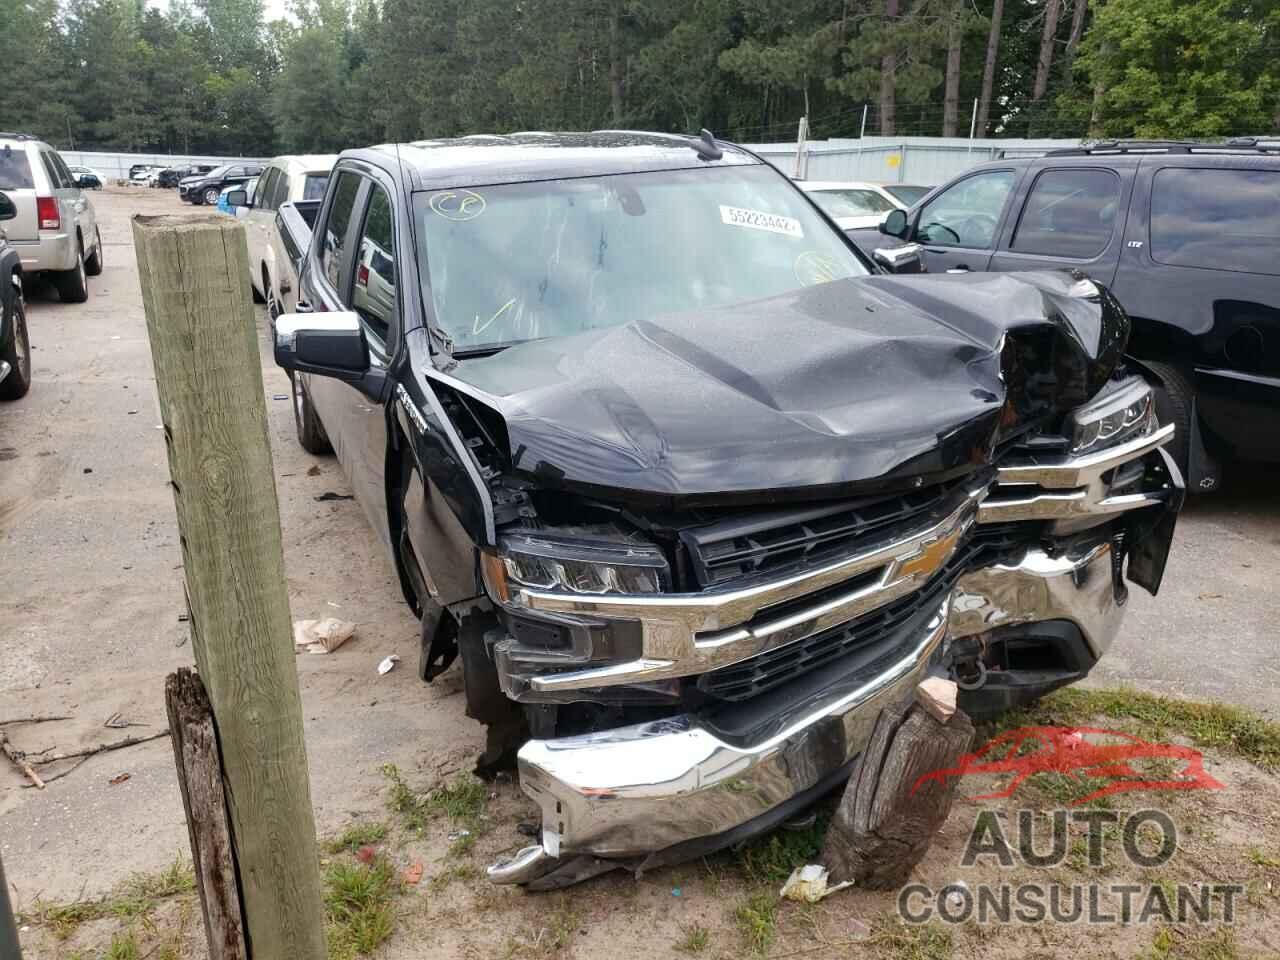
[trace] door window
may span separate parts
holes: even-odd
[[[1153,180],[1151,208],[1151,255],[1156,261],[1170,265],[1280,275],[1280,262],[1275,254],[1280,244],[1280,172],[1267,170],[1172,168],[1159,170]]]
[[[273,167],[259,180],[253,205],[258,209],[267,210],[275,209],[272,196],[273,188],[279,176],[279,170]]]
[[[1081,259],[1094,258],[1106,249],[1112,236],[1120,197],[1120,181],[1114,172],[1097,169],[1060,169],[1045,171],[1038,176],[1026,202],[1011,247],[1018,252]]]
[[[341,290],[340,282],[343,253],[353,210],[360,183],[359,175],[345,170],[339,176],[334,198],[324,229],[323,244],[321,259],[324,275],[335,289]]]
[[[281,171],[274,185],[271,203],[274,210],[287,200],[289,192],[290,181],[288,175]]]
[[[375,185],[370,190],[369,201],[357,253],[358,257],[351,297],[351,307],[384,343],[388,339],[395,315],[397,281],[392,207],[387,193],[382,187]]]
[[[1003,208],[1015,179],[1013,171],[991,171],[966,178],[943,192],[923,208],[918,223],[917,240],[933,245],[972,248],[988,248],[992,246]]]

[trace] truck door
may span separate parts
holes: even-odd
[[[926,268],[929,273],[986,271],[1010,201],[1019,173],[1015,168],[1001,169],[982,169],[956,181],[923,206],[917,214],[912,238],[922,246]]]
[[[993,271],[1069,268],[1081,271],[1098,282],[1110,285],[1115,277],[1123,244],[1124,225],[1133,183],[1133,166],[1119,168],[1048,165],[1032,169],[1032,179],[1018,210],[1012,213],[988,268]]]

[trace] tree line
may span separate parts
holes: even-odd
[[[1280,0],[293,0],[289,18],[267,21],[261,0],[171,0],[163,11],[140,0],[6,0],[0,3],[0,57],[16,95],[0,98],[0,129],[30,131],[62,147],[244,155],[336,150],[353,145],[484,132],[621,127],[693,132],[704,126],[721,136],[751,143],[792,139],[804,114],[813,138],[867,134],[1082,137],[1215,137],[1280,131]]]

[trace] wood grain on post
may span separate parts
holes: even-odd
[[[216,723],[250,953],[257,960],[323,960],[325,953],[319,871],[276,495],[243,227],[230,217],[135,216],[133,233],[183,554],[194,654]]]

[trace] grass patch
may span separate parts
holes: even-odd
[[[354,823],[345,828],[341,833],[326,844],[326,848],[330,854],[337,854],[345,851],[353,853],[363,846],[375,844],[385,839],[388,833],[387,825],[380,823],[363,821]]]
[[[1088,726],[1100,715],[1110,719],[1135,721],[1138,735],[1150,740],[1167,741],[1176,737],[1185,737],[1199,747],[1218,749],[1244,759],[1268,771],[1280,770],[1280,723],[1270,721],[1248,710],[1223,704],[1187,701],[1145,693],[1131,689],[1087,690],[1073,687],[1056,691],[1032,706],[1008,714],[998,723],[1001,729],[1033,724],[1042,725]]]
[[[1162,926],[1154,933],[1151,945],[1140,960],[1238,960],[1239,956],[1233,928],[1224,926],[1208,932],[1189,931],[1174,927]]]
[[[45,926],[59,939],[67,939],[83,923],[109,917],[128,920],[147,916],[162,900],[191,893],[196,885],[191,865],[179,856],[170,866],[155,874],[135,874],[121,883],[105,896],[96,900],[82,900],[61,904],[37,899],[30,910],[19,914],[22,922]]]
[[[1269,856],[1260,849],[1255,847],[1250,850],[1248,856],[1249,861],[1254,865],[1266,868],[1280,868],[1280,858]]]
[[[710,934],[707,928],[695,924],[684,928],[684,936],[676,945],[676,950],[694,955],[700,953],[708,947],[710,940]]]
[[[761,892],[753,895],[739,905],[734,912],[734,917],[746,946],[760,956],[766,954],[776,935],[776,914],[777,904],[773,894],[766,892]]]
[[[949,960],[953,954],[953,932],[936,922],[921,926],[905,925],[893,918],[884,918],[874,926],[872,934],[867,942],[894,960]]]
[[[472,863],[461,863],[452,865],[430,880],[429,887],[432,891],[439,891],[456,881],[466,882],[479,878],[481,874],[480,869]]]
[[[405,827],[419,834],[423,833],[429,821],[437,816],[443,815],[453,823],[468,828],[473,835],[482,831],[487,795],[486,785],[470,774],[461,775],[453,781],[424,793],[415,792],[403,779],[395,766],[388,764],[381,769],[389,784],[388,807],[400,817]]]
[[[138,943],[132,931],[122,934],[114,935],[103,960],[139,960],[141,951]]]
[[[558,955],[567,947],[581,923],[581,917],[573,908],[569,899],[561,897],[553,911],[549,914],[547,925],[538,928],[531,939],[521,939],[513,936],[508,939],[504,955],[507,959],[518,957],[548,957]]]
[[[799,830],[780,829],[745,844],[734,856],[739,867],[751,882],[776,886],[786,881],[796,867],[815,862],[820,852],[831,816],[829,811],[824,810],[819,812],[813,825]]]
[[[369,864],[342,862],[331,865],[324,876],[329,955],[332,960],[347,960],[358,955],[367,955],[390,936],[395,921],[391,904],[396,888],[393,869],[385,858],[379,857]]]

